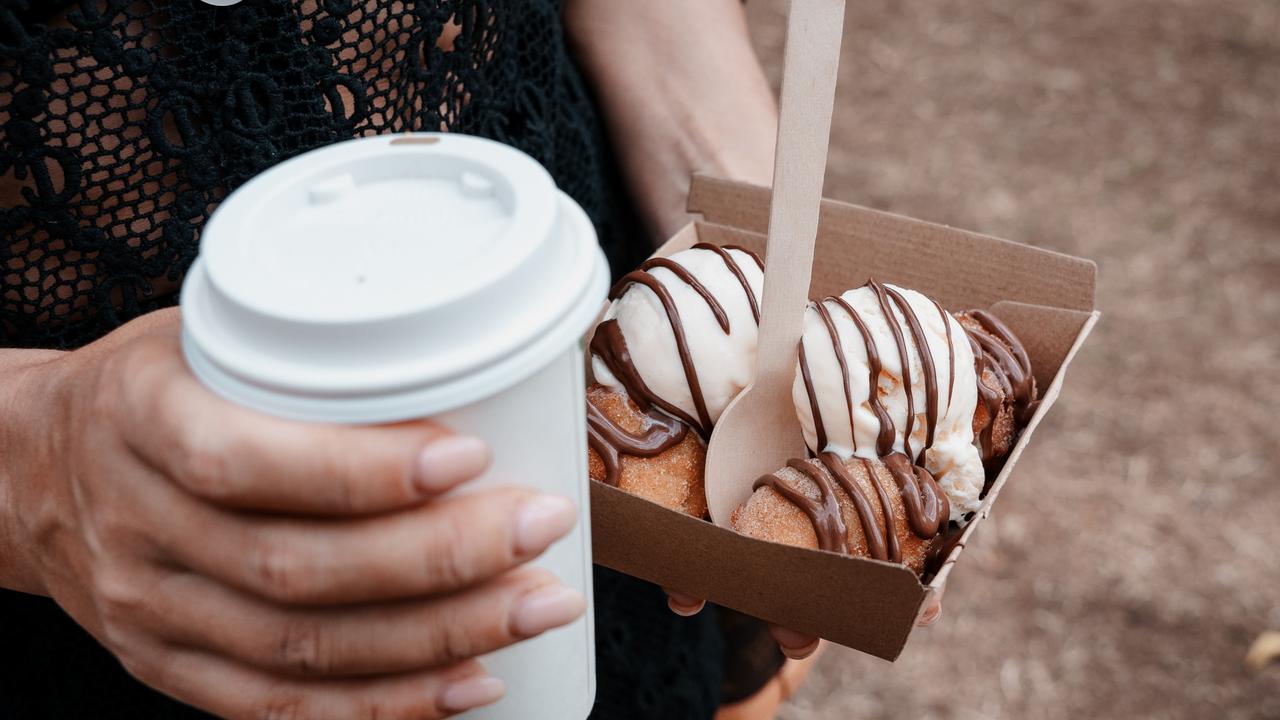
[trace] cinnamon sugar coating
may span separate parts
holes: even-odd
[[[819,541],[812,521],[804,511],[770,487],[765,486],[757,489],[746,502],[735,511],[731,519],[733,529],[751,537],[809,549],[819,549]],[[867,471],[867,465],[860,459],[855,458],[845,462],[845,466],[865,497],[870,499],[877,532],[884,534],[885,518],[874,482],[878,482],[886,492],[892,512],[892,530],[900,548],[902,563],[918,574],[922,572],[930,550],[936,538],[922,539],[911,530],[898,485],[882,462],[873,460],[869,464],[874,470],[874,479]],[[850,556],[871,557],[861,520],[853,501],[843,489],[836,485],[835,491],[846,529]],[[773,474],[793,488],[814,500],[820,500],[820,491],[816,483],[802,472],[785,466]],[[817,460],[811,459],[806,461],[821,471],[823,465]]]
[[[690,430],[680,442],[657,455],[650,458],[620,455],[619,489],[677,511],[699,518],[706,516],[707,508],[703,479],[705,463],[705,446],[695,431]],[[626,394],[599,384],[592,384],[587,390],[587,400],[624,431],[638,435],[643,433],[650,421],[636,406]],[[606,472],[603,460],[594,449],[588,448],[591,480],[605,482]]]

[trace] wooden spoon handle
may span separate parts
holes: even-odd
[[[791,397],[791,387],[813,262],[843,28],[844,0],[792,0],[788,23],[773,194],[771,203],[755,381],[732,401],[721,416],[707,448],[705,484],[709,510],[716,525],[728,526],[735,508],[751,494],[752,481],[805,451]]]
[[[801,324],[809,288],[827,156],[844,19],[845,0],[792,0],[788,24],[777,144],[757,356],[757,386],[784,383],[789,386],[802,329]]]

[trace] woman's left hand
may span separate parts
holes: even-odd
[[[786,628],[770,623],[770,631],[783,653],[789,658],[799,660],[812,655],[819,647],[820,639],[816,636]],[[673,613],[686,617],[696,615],[705,605],[705,600],[664,588],[668,596],[668,604]],[[917,620],[917,625],[923,627],[933,625],[941,616],[942,611],[941,600],[945,590],[945,582],[932,597],[928,605]]]

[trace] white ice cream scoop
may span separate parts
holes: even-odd
[[[763,281],[761,259],[745,249],[701,244],[666,258],[655,258],[621,280],[612,293],[613,299],[593,343],[593,372],[597,381],[628,393],[639,405],[655,405],[707,436],[728,403],[754,378],[760,297]]]
[[[895,452],[903,453],[932,473],[949,498],[953,521],[978,508],[984,477],[982,462],[973,441],[972,423],[978,395],[973,354],[964,328],[936,302],[916,291],[873,281],[864,286],[810,305],[805,313],[803,335],[792,390],[797,416],[810,449],[815,453],[831,452],[844,459],[853,456],[875,459]]]

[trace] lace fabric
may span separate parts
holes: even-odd
[[[582,205],[597,225],[604,245],[624,268],[642,254],[643,243],[622,235],[629,228],[590,96],[568,53],[556,0],[418,2],[374,0],[255,0],[220,9],[196,0],[1,0],[0,5],[0,317],[0,346],[74,348],[147,311],[173,304],[183,274],[196,255],[200,228],[220,199],[260,171],[297,154],[346,138],[400,131],[453,131],[493,138],[527,152],[547,167],[562,188]]]
[[[251,0],[220,9],[196,0],[0,0],[0,347],[76,348],[145,312],[175,303],[182,278],[197,252],[200,228],[221,199],[253,175],[292,156],[345,138],[389,132],[437,130],[481,135],[515,146],[538,159],[591,216],[615,268],[629,269],[648,253],[615,179],[593,102],[565,46],[558,0]],[[598,718],[710,718],[718,704],[722,642],[713,611],[695,620],[675,617],[658,588],[597,568]],[[0,652],[8,669],[0,675],[0,718],[184,718],[205,716],[135,682],[105,650],[48,599],[0,591]]]

